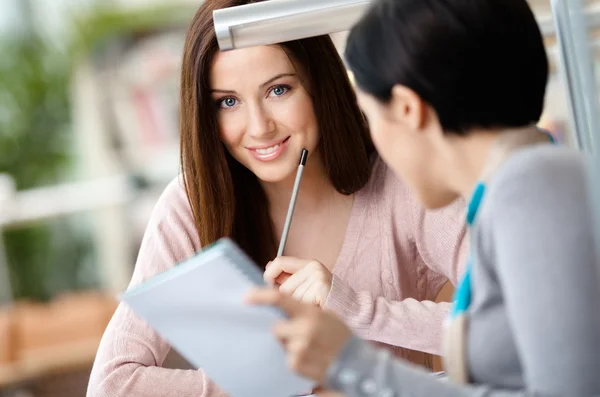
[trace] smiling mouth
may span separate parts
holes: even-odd
[[[279,143],[270,147],[257,149],[250,149],[261,155],[267,155],[275,152],[279,147],[287,142],[290,138],[290,136],[289,136]]]

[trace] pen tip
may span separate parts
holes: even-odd
[[[307,149],[303,149],[301,154],[300,165],[304,166],[306,163],[308,155],[308,151]]]

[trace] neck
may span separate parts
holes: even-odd
[[[455,192],[468,199],[471,195],[478,182],[488,180],[506,158],[513,152],[519,148],[540,142],[547,141],[547,136],[539,131],[535,126],[506,130],[486,130],[472,131],[465,137],[456,137],[452,143],[454,155],[452,160],[459,165],[449,179]]]
[[[309,212],[313,212],[332,196],[336,192],[326,175],[325,168],[318,154],[310,157],[305,166],[304,169],[295,209],[295,217],[303,213]],[[284,220],[287,213],[297,173],[293,173],[290,177],[283,181],[275,183],[261,183],[269,201],[271,214],[275,222]]]

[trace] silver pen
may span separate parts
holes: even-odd
[[[308,150],[303,149],[301,154],[300,163],[298,168],[290,202],[281,238],[277,254],[278,257],[283,255],[292,219],[299,190],[301,180],[303,172],[304,167],[306,163],[308,155]]]

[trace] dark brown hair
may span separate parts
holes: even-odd
[[[351,30],[346,47],[345,57],[359,87],[385,103],[391,99],[393,86],[398,85],[409,87],[434,109],[445,132],[463,135],[474,129],[500,129],[522,127],[537,123],[543,112],[549,67],[542,34],[534,14],[526,0],[447,1],[431,0],[378,0]]]
[[[216,115],[216,108],[210,94],[210,70],[215,53],[219,50],[215,35],[212,17],[212,10],[257,2],[256,0],[207,0],[200,7],[192,21],[187,34],[182,62],[180,102],[181,134],[181,163],[186,191],[202,247],[222,237],[232,237],[261,267],[274,258],[277,244],[269,211],[268,200],[256,176],[233,158],[220,140]],[[320,134],[319,151],[331,182],[337,191],[347,195],[355,193],[366,184],[370,176],[369,154],[373,151],[366,125],[344,66],[330,37],[320,36],[280,44],[303,76],[303,82],[312,99]]]

